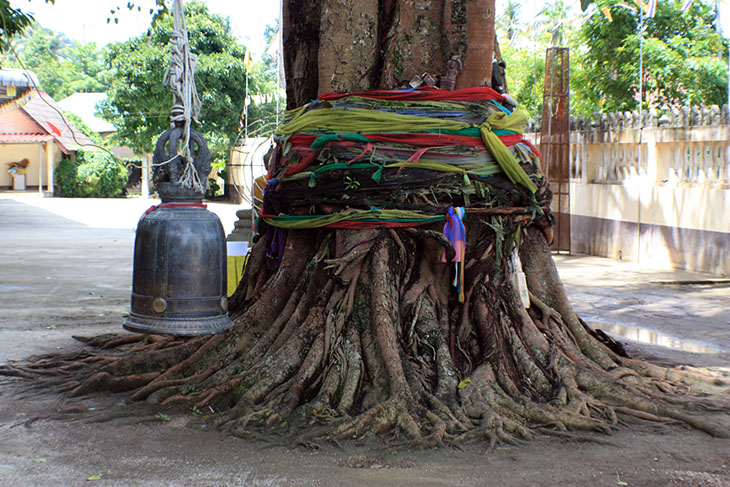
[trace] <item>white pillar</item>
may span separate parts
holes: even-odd
[[[53,142],[49,140],[46,144],[46,153],[48,181],[47,186],[50,197],[54,195],[54,169],[53,165],[54,161],[53,155],[54,151]]]
[[[652,127],[644,130],[643,139],[646,146],[645,154],[642,155],[646,163],[645,167],[648,184],[653,187],[659,178],[659,159],[657,147],[657,137],[659,128]]]
[[[43,144],[38,142],[38,163],[39,167],[38,184],[38,191],[41,196],[43,193],[43,156],[42,158],[43,150]]]
[[[149,198],[149,172],[151,155],[147,154],[142,160],[141,177],[141,198],[145,199]]]

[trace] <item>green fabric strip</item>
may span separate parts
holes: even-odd
[[[384,168],[394,169],[407,168],[412,168],[429,170],[452,173],[458,173],[464,175],[466,184],[470,184],[468,174],[485,177],[499,173],[501,169],[496,163],[489,163],[466,169],[447,164],[420,160],[418,163],[395,163],[382,165],[371,163],[358,163],[349,165],[344,163],[332,164],[328,164],[320,167],[313,171],[302,172],[285,178],[285,180],[290,181],[305,179],[309,179],[308,185],[313,188],[316,184],[316,177],[321,174],[328,171],[335,170],[368,169],[375,169],[370,178],[378,184],[382,178],[382,172]]]
[[[467,123],[423,117],[404,115],[374,110],[356,109],[324,108],[292,113],[290,121],[277,129],[276,135],[289,135],[297,133],[325,134],[329,132],[358,134],[369,133],[407,133],[417,131],[461,130],[475,127]],[[500,167],[512,182],[522,184],[533,193],[538,189],[511,153],[500,140],[493,130],[508,130],[522,133],[526,123],[526,113],[522,110],[516,110],[509,115],[502,112],[492,113],[478,128],[482,139],[488,150],[492,153]]]
[[[303,215],[299,216],[291,215],[287,215],[271,217],[263,217],[264,221],[268,224],[276,227],[290,229],[299,229],[320,228],[332,224],[346,221],[377,222],[381,221],[415,223],[425,223],[443,221],[445,217],[443,215],[429,216],[417,212],[406,210],[398,210],[376,209],[374,210],[356,210],[337,213],[326,215]]]
[[[315,150],[317,150],[321,148],[330,142],[334,142],[339,141],[343,139],[360,143],[364,143],[371,142],[372,140],[362,135],[358,134],[329,134],[327,135],[321,135],[316,138],[310,147]]]

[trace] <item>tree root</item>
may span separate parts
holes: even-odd
[[[154,372],[145,374],[124,376],[125,377],[114,377],[106,372],[99,372],[75,388],[70,392],[70,396],[74,397],[100,391],[119,392],[134,390],[147,384],[161,374]]]
[[[291,233],[289,243],[300,252],[287,252],[278,270],[267,268],[261,241],[254,248],[251,262],[231,302],[235,328],[221,335],[188,339],[139,335],[78,338],[96,351],[41,357],[29,362],[0,365],[0,375],[38,380],[76,396],[104,391],[132,393],[130,398],[166,408],[192,407],[214,411],[208,421],[237,436],[270,438],[271,434],[315,447],[320,438],[332,442],[389,438],[392,444],[426,447],[482,442],[492,449],[499,445],[518,445],[540,433],[572,441],[606,442],[585,432],[609,433],[629,421],[647,421],[659,424],[685,424],[715,436],[730,437],[727,428],[708,417],[727,403],[730,384],[694,370],[668,369],[629,358],[582,323],[570,306],[540,229],[529,228],[522,233],[520,252],[530,291],[530,308],[525,311],[512,285],[506,256],[496,253],[509,239],[499,241],[489,226],[469,224],[464,303],[459,303],[451,285],[454,264],[439,262],[442,249],[453,256],[453,247],[436,228]],[[510,213],[506,213],[502,224],[509,230]]]

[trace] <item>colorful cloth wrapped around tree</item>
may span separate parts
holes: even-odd
[[[278,261],[283,253],[284,232],[289,229],[322,228],[373,228],[418,227],[447,219],[447,206],[463,207],[462,216],[496,208],[520,206],[522,214],[544,214],[537,193],[542,180],[538,162],[539,152],[522,135],[526,125],[526,112],[503,104],[506,98],[489,87],[449,91],[430,88],[415,90],[376,91],[346,94],[325,93],[309,104],[286,113],[282,124],[275,133],[276,148],[268,162],[268,182],[261,217],[262,224],[274,227],[266,233],[270,254]]]
[[[312,165],[322,172],[334,163],[352,163],[363,160],[387,168],[393,164],[425,162],[450,166],[465,174],[488,176],[502,171],[515,183],[520,183],[534,193],[537,186],[519,164],[533,164],[538,155],[536,150],[522,135],[526,121],[526,113],[519,109],[512,111],[499,103],[505,98],[488,87],[451,91],[429,89],[413,91],[367,92],[349,95],[327,93],[308,105],[287,113],[284,124],[275,132],[284,156],[281,164],[269,169],[270,177],[282,181],[295,175],[311,177]],[[453,171],[453,169],[433,165],[428,168],[437,171]],[[379,178],[383,171],[376,171]],[[329,169],[342,169],[334,166]]]

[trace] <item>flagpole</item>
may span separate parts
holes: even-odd
[[[249,93],[249,71],[247,67],[246,74],[245,94],[244,111],[244,132],[245,142],[248,138],[248,115]]]
[[[642,150],[644,121],[643,120],[643,46],[644,11],[640,6],[639,11],[639,43],[640,51],[639,80],[639,141],[637,153],[637,175],[641,175],[642,159]],[[637,261],[641,261],[641,233],[642,229],[641,220],[641,196],[642,190],[640,181],[638,195],[638,215],[637,252]]]
[[[640,173],[641,166],[642,146],[642,140],[644,124],[643,115],[643,46],[644,14],[643,9],[639,8],[639,46],[640,50],[639,80],[639,98],[638,102],[639,124],[639,139],[637,169],[637,173]]]
[[[641,122],[643,99],[643,38],[644,16],[640,9],[639,30],[640,63],[639,68],[639,112],[640,122]]]
[[[249,94],[249,75],[252,68],[251,52],[247,47],[244,58],[244,64],[246,71],[245,97],[244,104],[244,133],[246,142],[248,138],[248,116]]]
[[[276,103],[275,125],[278,129],[279,124],[279,120],[280,102],[279,98],[280,74],[280,50],[277,50],[276,57],[276,89],[275,93]]]

